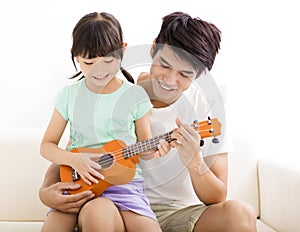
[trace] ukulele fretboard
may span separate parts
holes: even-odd
[[[169,132],[165,133],[154,137],[150,139],[138,142],[134,144],[128,146],[124,148],[122,148],[122,151],[124,158],[129,158],[141,153],[151,150],[156,149],[158,145],[160,140],[165,140],[168,142],[172,142],[171,135],[174,132],[172,131]]]

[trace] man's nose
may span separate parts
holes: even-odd
[[[177,80],[177,79],[179,76],[179,72],[177,70],[170,68],[169,68],[167,72],[164,76],[164,81],[168,84],[176,84]]]

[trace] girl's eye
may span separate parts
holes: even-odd
[[[108,58],[110,59],[105,59],[104,62],[107,63],[111,63],[113,60],[113,58]]]
[[[92,65],[94,63],[92,62],[83,62],[87,65]]]

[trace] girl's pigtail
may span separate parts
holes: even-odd
[[[79,72],[75,74],[70,77],[69,78],[69,79],[73,79],[79,77],[81,74],[81,77],[77,80],[79,81],[85,77],[83,76],[81,71],[79,71]]]
[[[122,73],[128,81],[134,84],[135,83],[133,78],[129,72],[127,71],[121,66],[120,69]]]

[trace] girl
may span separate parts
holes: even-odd
[[[151,137],[149,117],[149,111],[152,106],[147,94],[141,87],[117,78],[116,74],[120,69],[127,79],[133,82],[133,78],[124,70],[120,66],[126,44],[123,42],[121,26],[114,16],[104,12],[100,13],[95,12],[86,15],[80,19],[73,30],[72,60],[76,69],[75,59],[82,70],[72,77],[80,77],[79,81],[62,89],[57,97],[53,114],[42,141],[40,149],[42,156],[55,163],[70,166],[78,172],[83,181],[88,184],[97,183],[96,177],[104,179],[100,172],[101,166],[92,160],[91,154],[71,153],[72,149],[82,147],[99,147],[114,139],[120,139],[128,145]],[[115,224],[109,228],[103,228],[103,231],[161,231],[155,216],[150,207],[148,200],[144,194],[144,183],[139,166],[131,182],[106,189],[101,196],[89,202],[89,207],[93,207],[93,202],[102,201],[113,202],[119,210],[123,220],[123,224]],[[73,231],[77,220],[77,214],[68,214],[53,210],[48,215],[42,228],[43,232]],[[67,151],[59,148],[58,144],[68,122],[70,123],[70,144]],[[141,155],[142,159],[148,159],[166,154],[169,148],[167,142],[162,142],[158,147],[157,151]],[[113,212],[106,212],[107,220],[111,217]],[[95,231],[93,227],[89,230]]]

